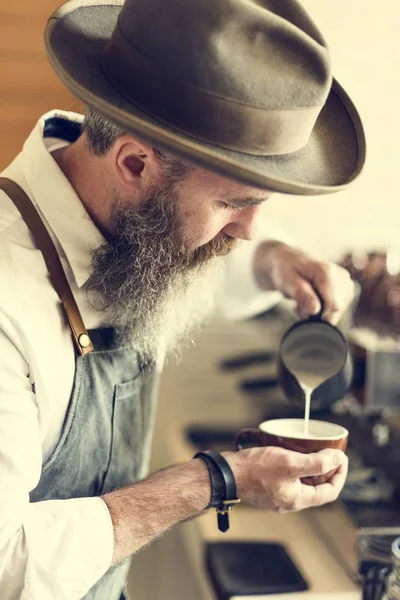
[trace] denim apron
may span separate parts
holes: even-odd
[[[149,450],[155,402],[155,378],[153,366],[141,364],[132,345],[117,346],[113,329],[96,329],[87,330],[95,349],[87,355],[77,356],[73,390],[61,436],[56,447],[43,466],[39,484],[30,494],[31,502],[54,499],[64,499],[80,497],[98,496],[143,478],[147,474]],[[119,600],[125,597],[123,592],[130,564],[129,560],[109,570],[85,596],[84,600]]]
[[[157,380],[153,363],[141,361],[132,343],[117,344],[114,330],[110,328],[86,330],[64,273],[64,295],[59,293],[75,344],[75,374],[72,393],[60,438],[55,448],[43,465],[40,481],[30,495],[31,503],[47,500],[98,496],[144,478],[148,471],[149,454],[156,402],[156,388]],[[125,584],[130,565],[130,558],[109,570],[84,596],[84,600],[122,600],[127,597]],[[33,217],[26,213],[26,208],[32,211],[33,204],[25,193],[12,182],[1,179],[0,185],[18,207],[38,246],[44,255],[43,240],[48,234],[33,227]],[[46,261],[53,283],[57,283],[61,275]],[[26,204],[24,212],[17,202],[17,195]],[[63,136],[51,126],[51,135]],[[86,340],[82,347],[77,343],[77,339]],[[70,122],[64,120],[63,126],[68,127]]]

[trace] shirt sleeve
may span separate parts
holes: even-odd
[[[29,492],[36,487],[41,475],[42,457],[38,409],[29,378],[28,364],[10,336],[11,326],[7,319],[0,314],[0,578],[1,600],[79,600],[95,584],[111,565],[113,546],[113,529],[108,509],[101,498],[81,498],[65,500],[55,500],[30,503]]]
[[[228,256],[226,264],[224,287],[221,295],[218,300],[218,311],[226,318],[230,320],[238,320],[252,317],[273,307],[282,300],[282,296],[279,292],[262,290],[256,283],[253,267],[255,250],[262,241],[273,240],[281,241],[293,246],[293,239],[279,228],[267,222],[263,219],[258,226],[254,239],[250,241],[241,241],[236,249]]]

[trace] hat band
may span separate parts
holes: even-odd
[[[314,125],[322,106],[302,108],[291,110],[269,110],[237,102],[213,95],[192,86],[173,79],[131,46],[117,24],[110,41],[102,54],[102,67],[107,78],[127,99],[160,122],[204,142],[230,150],[256,155],[266,156],[286,154],[301,150],[308,142]]]

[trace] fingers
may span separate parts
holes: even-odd
[[[335,469],[348,460],[342,451],[334,449],[325,449],[318,452],[309,454],[291,453],[292,467],[292,473],[294,477],[299,478],[309,477],[323,475]]]
[[[297,305],[297,311],[300,317],[304,319],[311,315],[317,314],[321,309],[321,303],[316,291],[317,290],[321,297],[323,302],[323,318],[332,322],[336,320],[340,312],[341,304],[337,299],[337,291],[329,271],[329,266],[324,263],[318,263],[310,262],[307,266],[307,268],[303,268],[302,275],[294,275],[291,283],[289,296],[295,300]]]
[[[297,275],[292,278],[291,293],[287,295],[295,300],[297,307],[297,311],[300,318],[304,319],[311,315],[317,314],[321,309],[320,301],[311,284],[305,279]]]
[[[301,491],[301,501],[304,507],[318,506],[335,501],[338,497],[343,487],[346,480],[348,469],[348,461],[344,454],[344,458],[329,482],[320,485],[314,486],[302,484]]]
[[[324,311],[323,315],[326,320],[336,324],[341,315],[349,305],[354,295],[354,285],[347,270],[333,263],[315,263],[313,267],[312,281],[315,288],[322,297],[324,304]]]
[[[323,317],[327,320],[332,322],[335,321],[341,307],[337,297],[337,289],[335,286],[330,265],[325,263],[320,263],[315,267],[314,278],[314,283],[315,287],[321,295],[324,305]]]
[[[337,299],[337,290],[332,275],[331,263],[319,262],[310,260],[305,264],[303,264],[300,273],[309,283],[313,296],[313,301],[309,300],[309,304],[313,303],[317,308],[313,312],[309,311],[308,315],[317,313],[321,308],[319,300],[315,290],[319,293],[323,302],[323,317],[327,320],[331,321],[340,310],[340,304]],[[304,319],[303,308],[300,304],[298,307],[302,309],[302,315]]]
[[[343,487],[347,472],[347,458],[342,451],[330,449],[307,455],[277,447],[259,447],[224,454],[230,465],[235,477],[239,496],[243,501],[258,507],[281,512],[300,510],[335,500]],[[324,476],[324,482],[328,479],[328,483],[313,485],[303,483],[302,478]]]
[[[272,250],[270,244],[267,255],[263,251],[261,265],[257,270],[257,273],[267,273],[272,288],[278,290],[287,297],[295,300],[297,305],[297,312],[301,318],[306,318],[310,315],[317,314],[321,309],[320,301],[316,292],[321,296],[324,304],[323,318],[333,323],[337,322],[348,306],[354,295],[354,285],[347,270],[333,262],[319,261],[312,258],[303,252],[283,244],[273,244]]]
[[[288,295],[296,301],[298,314],[302,319],[317,313],[321,310],[320,301],[316,292],[321,296],[324,305],[323,318],[333,323],[337,322],[352,300],[354,293],[354,285],[347,270],[333,263],[304,259],[296,265],[295,273],[291,275],[290,285],[285,285],[289,291]]]

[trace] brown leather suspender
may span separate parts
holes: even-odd
[[[90,353],[94,348],[84,324],[78,307],[66,277],[62,264],[55,246],[46,228],[30,198],[18,184],[8,178],[0,177],[0,187],[11,199],[17,208],[33,236],[38,248],[42,253],[52,281],[55,289],[59,296],[65,312],[72,334],[73,339],[79,354],[84,355]]]

